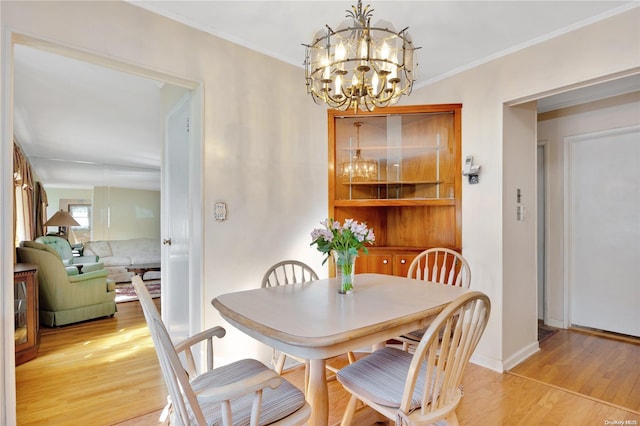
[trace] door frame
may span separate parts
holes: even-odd
[[[0,173],[3,186],[0,196],[2,211],[0,215],[0,257],[1,261],[0,276],[4,282],[12,282],[12,269],[4,265],[13,265],[15,258],[15,251],[13,244],[13,219],[13,162],[13,123],[14,53],[13,46],[19,44],[35,48],[97,65],[183,87],[193,91],[192,109],[193,117],[190,140],[190,157],[198,159],[200,167],[189,168],[189,179],[198,186],[198,190],[193,192],[189,246],[189,253],[194,255],[202,253],[202,233],[203,178],[201,165],[203,161],[203,111],[204,107],[203,82],[189,80],[136,64],[123,62],[95,53],[13,31],[12,29],[4,27],[0,36],[0,48],[3,53],[0,57],[0,91],[2,102],[0,121],[3,128],[0,145]],[[3,347],[0,353],[3,371],[0,386],[0,397],[4,402],[0,407],[0,420],[5,424],[16,424],[16,403],[15,360],[12,321],[4,321],[0,331]],[[196,262],[190,262],[190,280],[188,284],[195,296],[203,293],[203,269],[200,259]],[[13,318],[12,312],[13,286],[3,286],[0,308],[0,316]],[[189,322],[196,328],[202,328],[205,319],[192,317]],[[158,122],[163,125],[161,116]]]
[[[536,233],[539,237],[541,231],[543,238],[542,247],[537,246],[537,261],[538,267],[542,263],[542,293],[543,291],[542,303],[543,321],[546,325],[548,321],[548,274],[547,267],[548,263],[547,254],[548,253],[547,246],[550,237],[549,232],[548,220],[549,216],[549,203],[548,196],[549,192],[548,187],[549,183],[548,174],[548,141],[544,140],[537,143],[537,154],[542,149],[542,172],[544,181],[543,184],[542,193],[537,193],[537,207],[541,202],[543,205],[543,209],[541,213],[538,207],[536,226]],[[536,168],[537,172],[540,172],[537,166]],[[537,290],[540,291],[540,285]],[[538,175],[535,180],[538,180]]]
[[[571,313],[570,312],[570,298],[571,292],[570,288],[571,276],[569,265],[570,265],[570,257],[571,249],[569,246],[571,235],[570,211],[571,189],[570,181],[571,177],[570,163],[571,165],[571,141],[565,137],[563,141],[563,180],[564,184],[563,193],[563,247],[563,322],[563,328],[566,329],[570,328]]]

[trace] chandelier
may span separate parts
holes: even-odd
[[[315,39],[310,45],[306,45],[305,72],[307,91],[316,103],[324,102],[333,108],[343,111],[350,109],[367,111],[396,104],[401,96],[410,94],[415,78],[414,72],[416,68],[414,50],[416,50],[407,31],[408,27],[399,32],[395,31],[392,24],[380,20],[372,27],[370,22],[373,10],[368,4],[363,10],[361,0],[358,0],[357,7],[353,5],[351,11],[347,10],[346,17],[353,19],[344,21],[336,31],[327,26],[316,34]]]
[[[356,148],[354,156],[349,159],[348,161],[342,162],[340,168],[342,177],[346,181],[357,182],[377,180],[378,166],[376,160],[366,160],[362,158],[360,146],[360,127],[364,124],[361,122],[354,122],[353,124],[356,129]]]

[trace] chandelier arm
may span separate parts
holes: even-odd
[[[331,96],[330,93],[330,89],[326,86],[323,90],[324,96],[321,96],[327,104],[334,108],[339,109],[343,105],[349,102],[350,98],[342,93],[340,98]]]

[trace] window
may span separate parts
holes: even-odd
[[[68,211],[73,217],[81,226],[74,227],[74,230],[91,230],[91,205],[83,204],[68,204]]]

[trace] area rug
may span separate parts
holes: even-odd
[[[540,343],[548,339],[552,336],[557,333],[559,329],[557,328],[551,327],[539,322],[538,325],[538,342]]]
[[[136,294],[132,284],[128,282],[116,284],[116,294],[115,303],[121,303],[139,300]],[[160,280],[149,280],[144,282],[152,298],[157,298],[161,296],[161,285]]]

